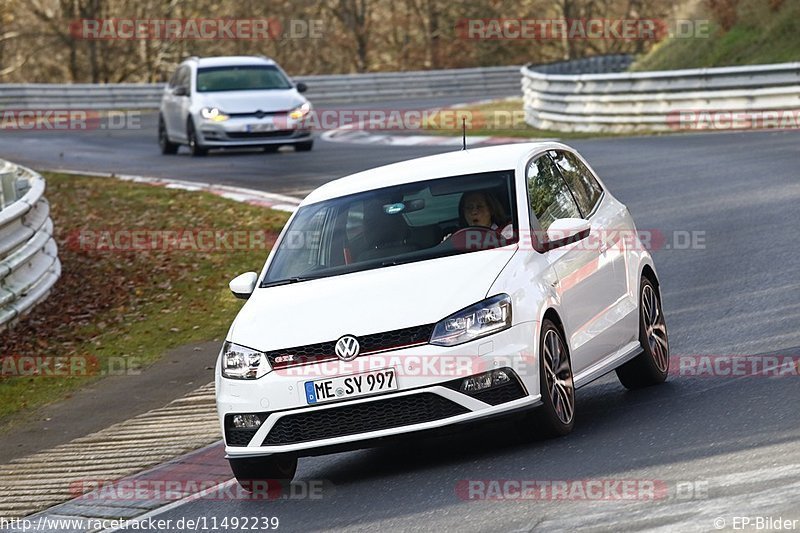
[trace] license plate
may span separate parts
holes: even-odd
[[[261,123],[250,124],[246,125],[246,131],[251,132],[260,132],[273,131],[277,128],[273,122],[265,122]]]
[[[313,404],[336,400],[353,398],[397,389],[395,369],[384,369],[375,371],[347,376],[304,382],[306,400],[308,404]]]

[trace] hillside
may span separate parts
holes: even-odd
[[[710,12],[705,1],[697,7],[693,19],[712,19],[711,29],[709,37],[670,38],[657,45],[646,55],[634,64],[631,70],[661,70],[800,61],[800,0],[741,0],[729,2],[736,5],[735,10],[728,13]],[[730,25],[727,31],[723,28]]]

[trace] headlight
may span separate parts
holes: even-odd
[[[221,366],[223,377],[235,379],[257,379],[270,372],[270,367],[265,355],[263,352],[258,351],[226,341],[223,345]]]
[[[453,346],[495,333],[511,326],[512,318],[511,298],[506,294],[500,294],[468,307],[448,317],[436,324],[430,342],[431,344],[443,346]]]
[[[219,122],[227,120],[229,116],[224,114],[218,108],[214,107],[206,107],[201,109],[201,116],[204,118],[215,122]]]
[[[302,119],[304,117],[311,111],[311,106],[310,102],[305,102],[305,103],[289,112],[289,117],[296,120]]]

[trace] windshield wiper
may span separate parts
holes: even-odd
[[[265,288],[270,287],[290,284],[316,279],[315,277],[310,277],[297,276],[273,281],[265,282],[260,285],[260,288]]]

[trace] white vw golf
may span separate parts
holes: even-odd
[[[625,387],[637,388],[663,382],[668,374],[669,350],[656,270],[626,207],[612,196],[582,157],[563,143],[540,142],[466,150],[407,161],[362,172],[323,185],[305,199],[284,228],[261,273],[244,273],[229,284],[236,297],[248,299],[231,327],[219,357],[216,372],[217,405],[232,471],[245,489],[255,480],[293,478],[299,457],[373,445],[387,438],[519,412],[525,421],[523,428],[533,434],[564,435],[573,429],[576,389],[614,370]]]

